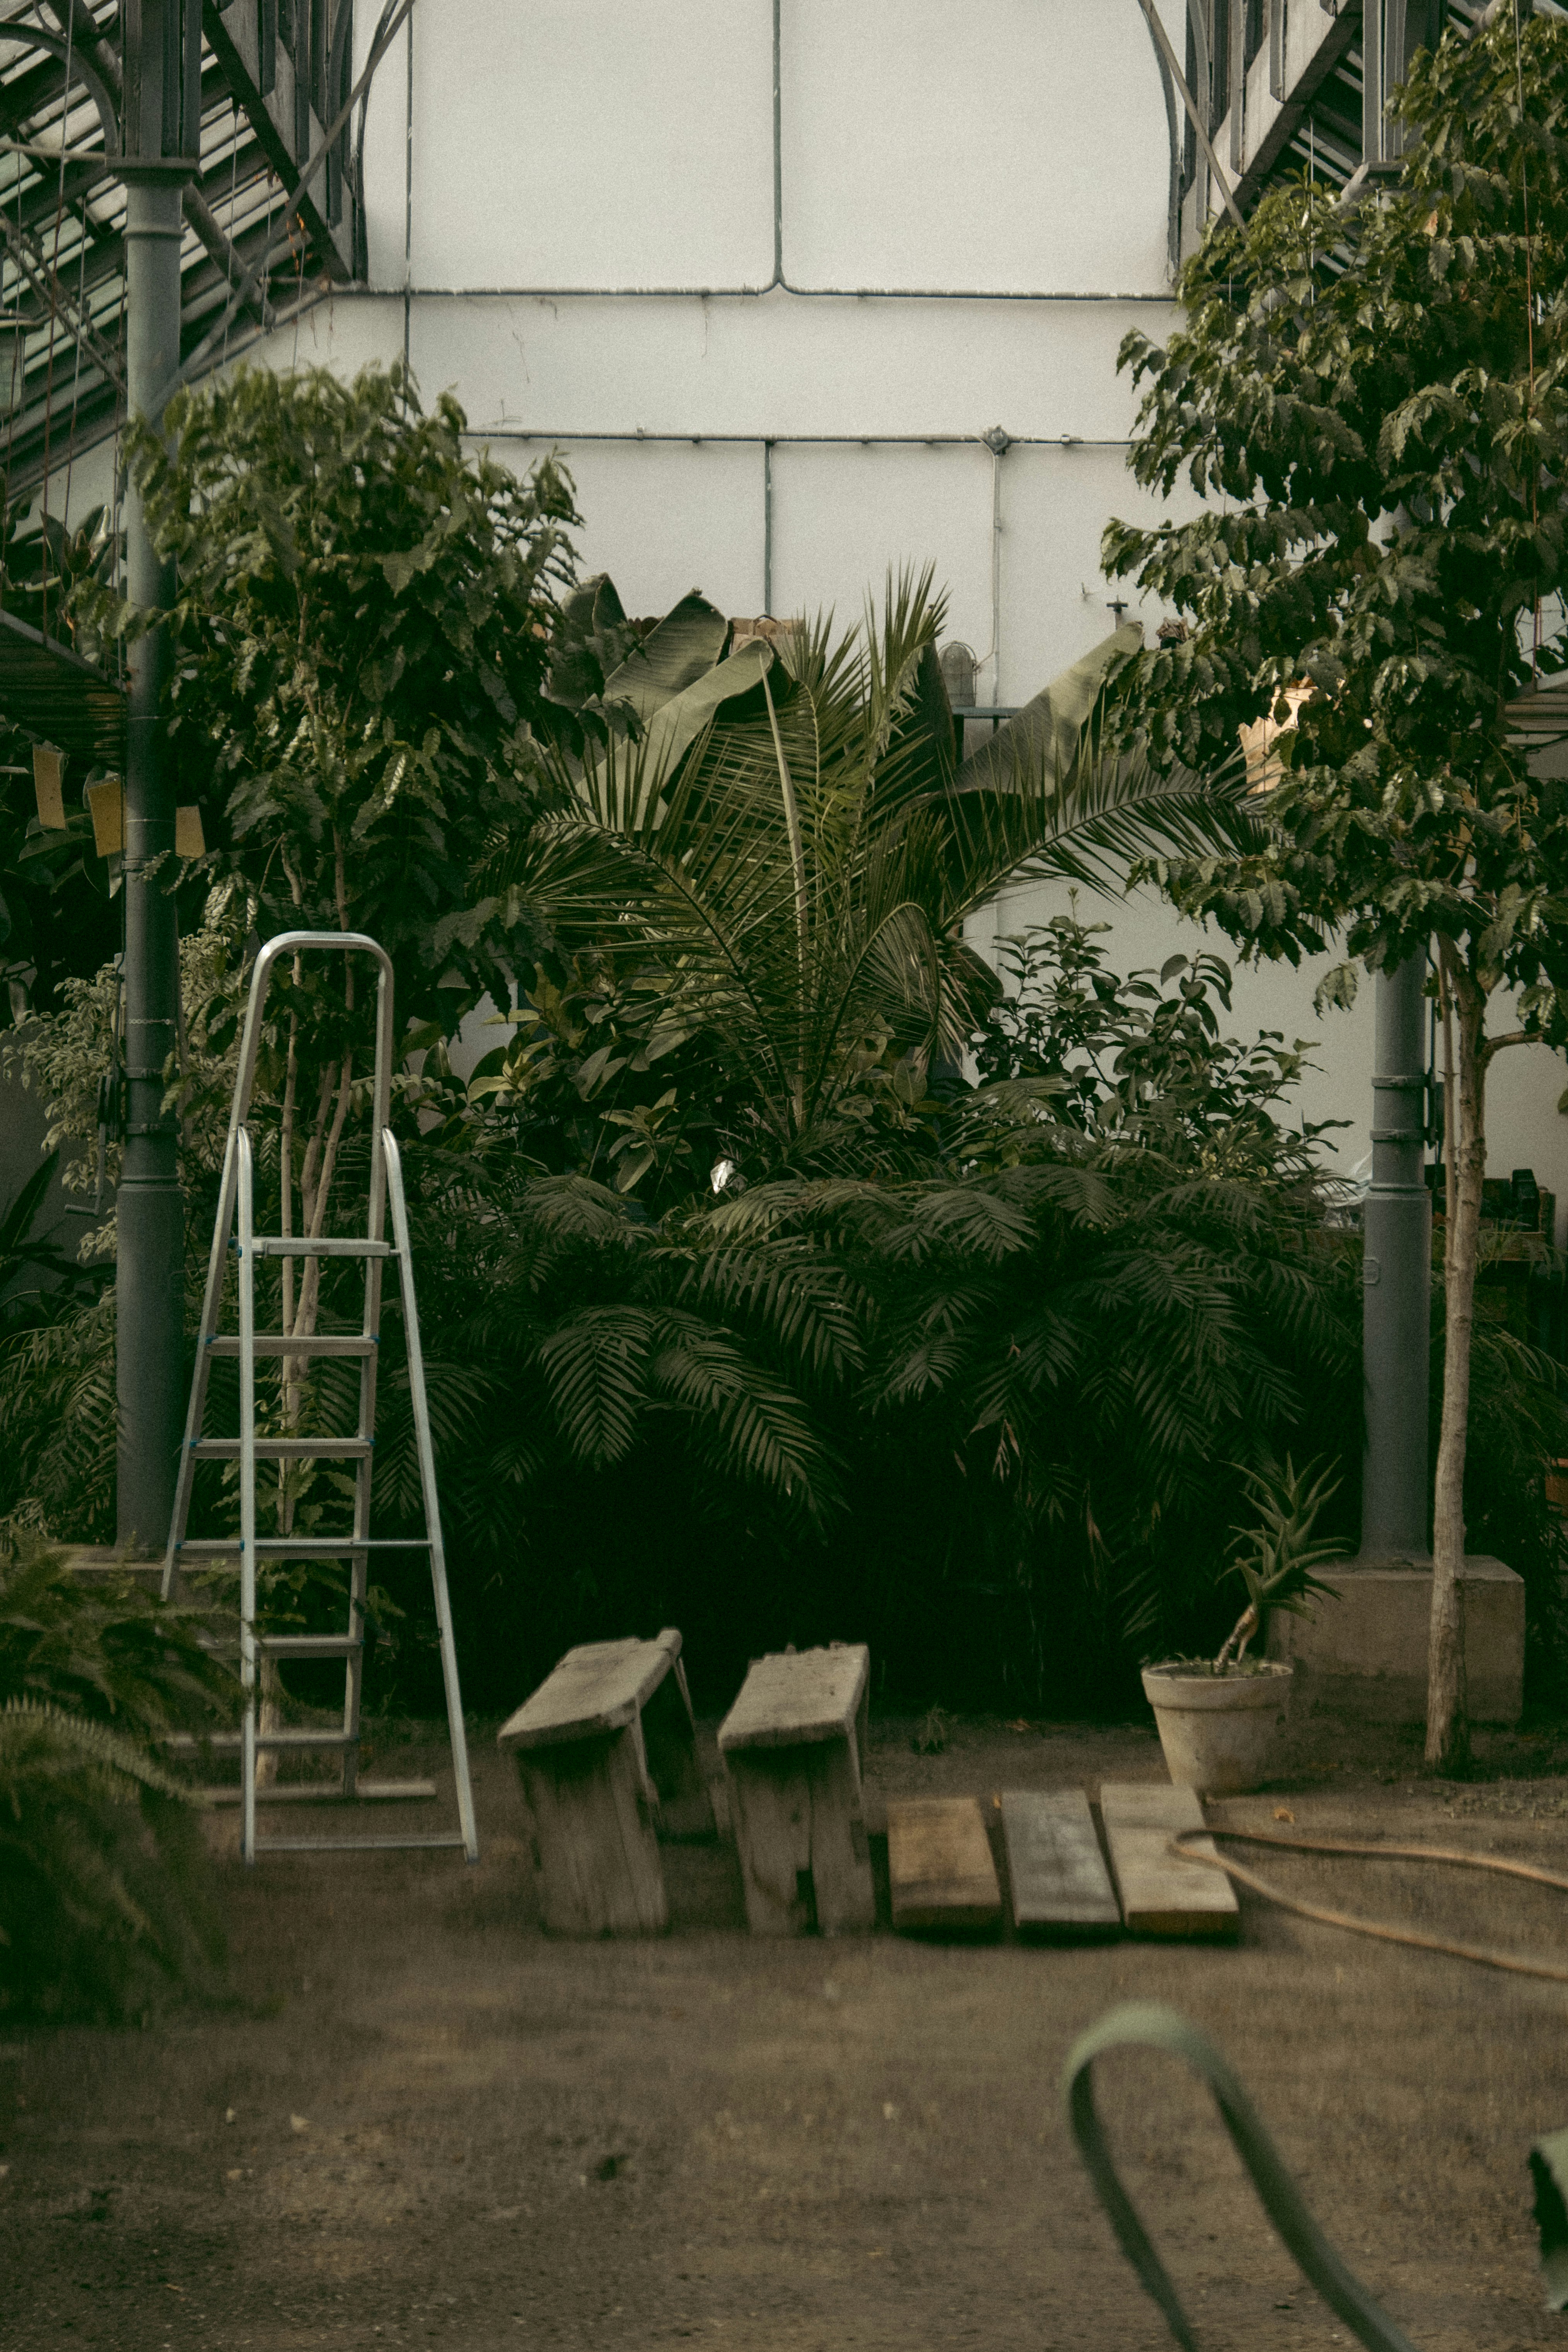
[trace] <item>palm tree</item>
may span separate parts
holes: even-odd
[[[660,1018],[705,1034],[729,1095],[741,1097],[763,1165],[819,1161],[871,1073],[899,1067],[918,1094],[931,1057],[961,1055],[999,985],[963,937],[963,924],[1010,879],[1059,877],[1105,889],[1138,853],[1182,852],[1254,839],[1240,759],[1221,777],[1159,773],[1104,724],[1114,683],[1142,645],[1136,624],[1119,628],[961,763],[936,651],[945,611],[927,572],[889,582],[881,617],[835,637],[830,618],[734,643],[728,622],[694,592],[638,643],[605,628],[621,612],[607,581],[585,583],[565,614],[598,690],[571,695],[584,730],[581,758],[555,757],[558,806],[523,835],[495,845],[490,886],[564,946],[613,943],[658,961],[677,981]],[[606,675],[585,653],[589,643],[630,647]]]

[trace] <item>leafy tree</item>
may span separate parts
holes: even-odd
[[[982,1084],[1035,1078],[1055,1082],[1055,1114],[1095,1135],[1144,1142],[1177,1160],[1268,1178],[1279,1160],[1282,1138],[1275,1113],[1305,1068],[1305,1040],[1287,1048],[1280,1032],[1261,1032],[1252,1045],[1221,1034],[1218,1013],[1230,1011],[1231,969],[1218,955],[1173,956],[1161,971],[1110,972],[1097,938],[1111,926],[1079,921],[1076,910],[997,944],[1008,992],[993,1007],[975,1052]],[[1302,1125],[1303,1146],[1344,1121]]]
[[[444,1038],[488,990],[505,997],[509,972],[498,937],[468,913],[469,873],[491,828],[533,816],[542,796],[531,728],[552,723],[542,695],[557,586],[570,578],[571,487],[548,460],[525,481],[462,446],[467,420],[448,395],[426,415],[400,367],[366,369],[348,385],[323,370],[283,375],[251,368],[176,397],[161,436],[133,424],[126,443],[158,547],[178,568],[167,719],[185,792],[205,808],[211,845],[198,870],[227,892],[242,935],[300,928],[369,931],[392,956],[400,1018]],[[297,970],[279,975],[279,1019],[263,1085],[279,1107],[283,1231],[289,1231],[297,1187],[302,1230],[324,1231],[334,1169],[368,1037],[366,989],[355,973]],[[78,609],[104,628],[142,628],[150,616],[83,597]],[[311,1328],[317,1286],[308,1267],[289,1328]]]
[[[1342,211],[1318,186],[1294,185],[1265,198],[1245,230],[1215,227],[1179,287],[1187,323],[1164,349],[1130,335],[1121,356],[1146,390],[1131,463],[1141,482],[1168,491],[1183,469],[1210,503],[1188,524],[1107,529],[1104,558],[1185,615],[1187,636],[1143,659],[1136,705],[1153,754],[1199,767],[1231,751],[1242,725],[1277,728],[1266,839],[1244,856],[1154,860],[1151,866],[1185,912],[1215,918],[1248,955],[1298,957],[1342,929],[1351,955],[1386,971],[1433,943],[1442,1009],[1457,1037],[1443,1410],[1437,1464],[1427,1760],[1453,1765],[1466,1749],[1457,1575],[1465,1551],[1463,1496],[1488,1070],[1499,1053],[1527,1040],[1568,1041],[1568,786],[1531,772],[1510,726],[1509,701],[1568,659],[1561,601],[1568,572],[1562,486],[1568,459],[1568,24],[1503,14],[1489,31],[1418,54],[1396,105],[1414,139],[1394,184]],[[1488,1006],[1500,990],[1518,991],[1518,1026],[1489,1034]],[[1354,968],[1344,966],[1328,992],[1348,1000]]]
[[[67,761],[62,780],[66,829],[44,831],[37,816],[30,740],[0,722],[0,977],[7,985],[0,1022],[24,1023],[34,1010],[54,1010],[61,981],[91,975],[112,955],[121,939],[121,910],[112,902],[118,887],[118,866],[98,860],[79,788],[105,772],[79,756]],[[26,502],[11,503],[0,489],[0,608],[56,639],[75,640],[76,650],[95,660],[101,651],[96,630],[69,617],[76,598],[110,580],[118,558],[118,543],[103,509],[93,509],[74,531],[51,516],[29,517]]]

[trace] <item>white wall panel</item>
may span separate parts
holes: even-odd
[[[415,299],[411,348],[416,374],[428,390],[456,386],[477,430],[505,425],[549,433],[959,434],[978,436],[998,421],[1012,434],[1126,436],[1137,406],[1128,378],[1116,374],[1116,350],[1131,325],[1157,337],[1172,318],[1164,303],[1068,302],[1044,304],[805,301],[777,292],[756,300]]]
[[[1125,450],[1098,447],[1045,448],[1020,446],[1007,450],[1001,466],[1001,615],[999,701],[1022,702],[1118,625],[1109,600],[1120,595],[1128,601],[1131,617],[1143,619],[1150,638],[1162,614],[1156,601],[1141,601],[1132,584],[1112,585],[1100,576],[1100,535],[1111,516],[1155,522],[1163,513],[1186,514],[1197,503],[1189,493],[1158,502],[1140,488],[1127,470]]]
[[[772,0],[446,0],[416,12],[413,276],[416,284],[477,286],[762,286],[773,276]]]
[[[1135,0],[1085,7],[1079,0],[973,0],[960,12],[942,0],[785,0],[782,62],[785,278],[799,286],[1152,290],[1163,286],[1168,148],[1161,84],[1150,37]]]
[[[991,458],[984,448],[784,446],[774,452],[773,610],[780,614],[832,612],[840,630],[860,622],[868,591],[880,610],[888,572],[935,564],[935,585],[950,593],[947,635],[966,640],[982,653],[989,642]]]
[[[729,614],[749,616],[763,611],[763,452],[746,445],[589,444],[563,446],[562,453],[574,480],[584,528],[574,535],[584,573],[609,571],[626,611],[637,616],[661,614],[695,586]],[[491,453],[522,473],[543,452],[497,442]]]
[[[404,313],[402,301],[393,297],[375,299],[330,298],[301,317],[251,344],[241,356],[244,362],[284,371],[291,367],[329,367],[346,379],[374,362],[387,364],[403,357]]]

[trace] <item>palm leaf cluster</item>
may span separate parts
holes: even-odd
[[[1356,1408],[1354,1283],[1307,1180],[1289,1173],[1271,1188],[1032,1118],[1005,1164],[904,1181],[785,1176],[652,1223],[615,1191],[577,1178],[517,1176],[507,1200],[469,1192],[457,1155],[414,1153],[427,1376],[452,1558],[475,1668],[471,1704],[501,1704],[569,1641],[668,1615],[742,1660],[760,1643],[870,1631],[907,1679],[937,1676],[966,1615],[1015,1645],[1010,1673],[1037,1699],[1087,1648],[1108,1677],[1145,1636],[1213,1609],[1216,1517],[1240,1502],[1240,1474],[1214,1465],[1263,1460],[1310,1427],[1353,1453]],[[388,1329],[377,1508],[413,1517],[416,1494],[405,1373]]]
[[[224,1703],[231,1677],[202,1639],[205,1626],[195,1612],[166,1606],[124,1580],[89,1587],[74,1577],[59,1551],[26,1539],[0,1549],[0,2012],[118,2018],[141,2012],[169,1982],[207,1979],[221,1950],[207,1884],[205,1847],[187,1785],[161,1759],[160,1746],[172,1731],[205,1729]]]
[[[927,574],[890,581],[882,613],[839,635],[827,620],[736,640],[726,619],[694,592],[639,642],[627,642],[608,583],[587,583],[564,618],[581,633],[575,676],[597,679],[597,691],[576,696],[581,756],[554,755],[557,806],[531,828],[496,840],[482,916],[501,908],[562,949],[637,952],[667,977],[661,1023],[708,1041],[708,1084],[734,1105],[732,1147],[750,1175],[866,1165],[865,1098],[896,1071],[917,1097],[934,1061],[958,1056],[998,991],[994,974],[963,940],[963,925],[1009,879],[1042,876],[1102,882],[1134,849],[1215,846],[1253,838],[1239,775],[1156,774],[1139,751],[1108,740],[1107,703],[1142,637],[1126,626],[1055,680],[980,751],[961,761],[936,651],[944,612]]]

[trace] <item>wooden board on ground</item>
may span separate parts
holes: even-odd
[[[1002,1909],[1000,1889],[981,1808],[974,1798],[890,1800],[888,1806],[889,1862],[892,1923],[896,1929],[976,1929],[999,1927]]]
[[[1171,1937],[1234,1937],[1239,1931],[1239,1911],[1233,1886],[1221,1872],[1170,1852],[1171,1840],[1177,1832],[1205,1828],[1202,1808],[1195,1790],[1173,1785],[1107,1783],[1100,1790],[1100,1809],[1124,1920],[1130,1933]],[[1213,1842],[1205,1838],[1196,1851],[1215,1854]]]
[[[1080,1788],[1003,1792],[1001,1805],[1014,1921],[1020,1931],[1100,1934],[1120,1928],[1121,1913],[1099,1843],[1087,1798]]]

